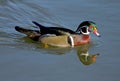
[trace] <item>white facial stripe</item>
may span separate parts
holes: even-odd
[[[86,32],[83,32],[81,28],[81,32],[81,33],[86,35],[90,34],[89,29],[88,31],[88,27],[84,26],[82,28],[85,27],[86,29],[87,27]]]
[[[91,33],[88,31],[85,33],[81,31],[83,33],[81,34],[88,35]]]

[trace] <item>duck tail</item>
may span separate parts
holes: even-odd
[[[24,33],[25,34],[30,38],[35,41],[38,41],[41,34],[40,35],[40,31],[35,30],[25,29],[21,27],[17,26],[15,26],[15,30],[21,33]]]
[[[15,26],[15,30],[21,33],[23,33],[27,35],[28,36],[32,35],[33,34],[40,34],[40,32],[36,30],[32,30],[23,28],[18,26]]]

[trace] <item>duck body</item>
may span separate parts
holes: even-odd
[[[46,45],[46,44],[50,46],[61,47],[71,47],[83,45],[85,44],[89,44],[90,42],[90,36],[88,35],[71,35],[72,39],[73,37],[73,42],[70,41],[72,40],[68,37],[70,36],[64,35],[60,36],[52,36],[40,38],[40,42]],[[56,40],[57,40],[57,41],[56,42]]]
[[[17,26],[15,28],[17,31],[25,34],[30,38],[35,41],[39,41],[46,46],[46,45],[48,46],[63,47],[71,47],[78,46],[90,43],[90,35],[88,33],[88,28],[86,26],[78,27],[76,31],[71,30],[66,28],[58,27],[47,27],[43,26],[40,24],[36,22],[33,22],[34,24],[40,28],[40,30],[35,30],[25,29],[21,27]],[[79,33],[77,32],[80,31]]]

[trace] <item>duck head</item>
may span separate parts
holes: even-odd
[[[79,26],[76,31],[77,33],[80,32],[82,34],[87,35],[91,33],[89,32],[94,32],[92,33],[99,37],[102,36],[98,33],[97,28],[97,27],[95,23],[91,21],[85,21],[83,22],[79,25]]]

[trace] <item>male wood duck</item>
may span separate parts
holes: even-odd
[[[80,24],[76,30],[76,31],[71,30],[66,28],[58,27],[46,27],[34,21],[33,22],[34,24],[40,28],[40,30],[35,30],[25,29],[18,26],[15,26],[15,29],[19,32],[26,34],[27,36],[35,41],[39,41],[45,45],[45,46],[49,46],[64,47],[72,47],[81,45],[88,44],[90,41],[90,32],[94,32],[92,33],[96,35],[96,36],[100,37],[100,35],[97,31],[96,24],[94,22],[90,21],[85,21]]]

